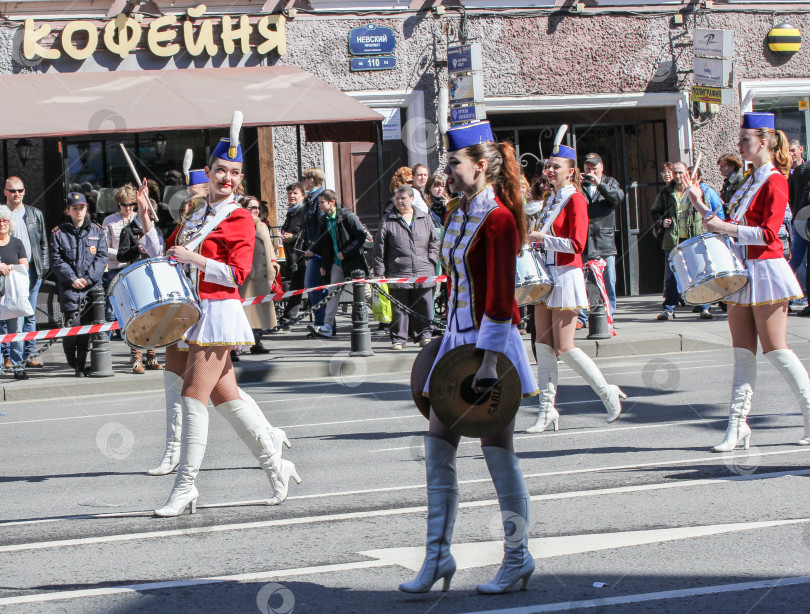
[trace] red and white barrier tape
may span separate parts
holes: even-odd
[[[420,284],[446,281],[446,276],[431,276],[429,277],[397,278],[367,279],[355,280],[326,285],[308,289],[303,289],[243,299],[242,306],[249,306],[282,299],[312,291],[328,290],[360,281],[375,284],[387,283],[396,284],[415,283]],[[120,328],[117,322],[107,322],[109,323],[79,326],[20,333],[11,333],[0,337],[0,343],[47,340],[57,338],[117,330]]]

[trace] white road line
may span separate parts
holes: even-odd
[[[13,605],[48,602],[196,586],[218,583],[251,582],[392,566],[418,569],[423,557],[424,548],[392,548],[358,553],[365,556],[375,556],[377,560],[306,567],[254,573],[127,585],[0,598],[0,605]],[[694,538],[731,532],[783,526],[806,522],[810,519],[790,520],[690,527],[601,534],[550,537],[529,540],[536,553],[542,552],[544,558],[682,539]],[[707,594],[810,583],[810,577],[784,579],[744,583],[633,595],[583,602],[590,605],[630,603],[660,599],[680,598]],[[481,543],[454,544],[453,550],[460,567],[464,569],[497,564],[501,557],[503,542],[485,542]],[[572,602],[551,604],[504,610],[500,612],[522,613],[571,610]],[[553,544],[551,550],[545,544]]]
[[[0,546],[0,552],[14,552],[95,543],[102,543],[156,538],[190,534],[266,528],[273,526],[290,526],[325,522],[421,513],[427,511],[425,506],[412,507],[284,519],[203,527],[186,529],[82,538],[44,542],[37,542]],[[651,491],[698,486],[722,485],[731,482],[744,482],[810,474],[810,469],[695,480],[557,493],[530,496],[531,501],[546,501]],[[0,523],[3,528],[74,520],[137,517],[151,516],[152,512],[108,513]],[[288,498],[305,499],[326,496],[366,494],[408,489],[425,489],[423,485],[335,493],[328,495],[308,495]],[[199,509],[253,505],[260,504],[261,500],[199,505]],[[498,501],[494,499],[459,503],[461,509],[470,509],[497,505]],[[468,480],[459,482],[463,484],[489,480]]]
[[[231,582],[237,583],[262,581],[284,577],[291,577],[321,573],[331,573],[387,566],[383,561],[374,560],[293,569],[194,579],[137,584],[103,588],[55,592],[4,598],[0,598],[0,605],[8,605],[36,603],[105,596],[118,594],[137,593],[146,591],[170,589]]]
[[[768,589],[806,584],[810,583],[810,576],[774,579],[682,589],[604,598],[592,600],[572,601],[497,610],[498,614],[542,614],[552,612],[572,611],[576,610],[660,600],[679,599],[742,591]],[[493,609],[484,611],[468,612],[464,614],[494,614]]]

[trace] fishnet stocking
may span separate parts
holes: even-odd
[[[182,376],[184,381],[182,395],[196,399],[207,405],[209,397],[215,406],[228,401],[240,399],[234,371],[230,358],[230,346],[212,346],[206,347],[191,345],[187,354],[187,361]]]
[[[779,349],[787,349],[786,335],[788,312],[788,301],[783,301],[779,303],[753,306],[729,305],[728,310],[728,321],[734,347],[744,348],[756,354],[758,337],[764,353]]]
[[[557,356],[575,347],[574,340],[576,328],[577,311],[568,309],[550,309],[544,304],[540,303],[535,305],[536,342],[545,344],[554,348]]]

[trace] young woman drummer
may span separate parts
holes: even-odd
[[[525,239],[525,220],[519,188],[519,177],[514,148],[507,143],[495,144],[489,122],[483,121],[448,130],[449,147],[446,170],[449,191],[464,195],[449,202],[441,253],[442,262],[449,276],[448,324],[435,361],[454,348],[466,344],[474,344],[485,353],[483,362],[473,381],[473,389],[482,379],[497,378],[496,361],[499,353],[505,354],[519,373],[523,396],[536,394],[536,387],[524,346],[517,328],[520,318],[514,295],[514,283],[517,254]],[[456,567],[450,548],[459,498],[456,468],[456,451],[460,436],[443,424],[431,409],[429,429],[425,442],[428,506],[426,558],[415,580],[400,585],[400,590],[413,593],[427,592],[440,579],[444,579],[443,590],[447,591]],[[503,561],[493,580],[477,587],[478,592],[490,594],[507,592],[519,581],[524,589],[536,565],[528,550],[529,497],[513,446],[514,421],[498,433],[481,439],[482,450],[496,490],[504,523],[505,540]],[[427,392],[431,377],[440,377],[432,371],[424,388]]]
[[[266,503],[276,505],[286,498],[290,477],[300,482],[293,463],[281,459],[280,443],[286,440],[282,431],[272,428],[253,400],[238,389],[229,351],[236,346],[253,344],[253,334],[241,304],[238,287],[245,279],[252,265],[255,228],[251,214],[235,203],[234,194],[243,177],[241,147],[230,147],[229,139],[222,139],[213,152],[206,171],[209,181],[209,192],[206,198],[196,198],[188,219],[181,223],[166,242],[166,255],[187,266],[200,298],[201,319],[185,333],[182,342],[166,348],[166,372],[173,375],[182,391],[180,399],[182,431],[177,478],[167,503],[154,514],[163,517],[181,515],[188,505],[194,514],[198,495],[194,482],[202,462],[207,442],[209,398],[253,452],[270,479],[273,495]],[[148,207],[148,193],[145,180],[137,194],[144,235],[141,242],[150,256],[162,255],[162,240],[146,214]],[[194,250],[183,246],[198,236],[211,218],[221,219],[215,227]]]
[[[600,397],[607,411],[609,423],[617,419],[621,412],[621,400],[627,396],[616,386],[608,384],[597,366],[574,342],[578,310],[588,307],[583,271],[582,253],[586,245],[588,234],[588,219],[586,199],[581,192],[580,176],[576,163],[576,152],[570,147],[558,145],[548,162],[545,172],[552,190],[543,209],[539,230],[529,233],[529,241],[540,243],[555,284],[550,294],[535,306],[536,350],[539,386],[539,413],[535,424],[526,430],[530,433],[540,433],[551,425],[556,431],[559,427],[559,414],[554,405],[558,378],[557,356],[576,371]],[[553,222],[546,232],[541,231],[552,218]]]
[[[711,449],[716,452],[730,452],[742,443],[745,448],[749,446],[751,431],[746,422],[751,406],[756,377],[757,338],[765,356],[783,376],[798,399],[804,418],[804,435],[798,445],[810,445],[810,379],[804,366],[786,343],[788,301],[802,297],[802,291],[783,253],[778,233],[783,221],[788,200],[788,177],[792,162],[788,150],[788,141],[784,133],[774,129],[774,115],[767,113],[746,113],[743,118],[739,136],[738,146],[742,159],[753,164],[753,170],[730,200],[730,223],[711,216],[705,217],[704,226],[708,231],[736,237],[751,281],[740,291],[724,300],[728,305],[728,320],[732,338],[734,358],[730,412],[725,440]],[[689,197],[701,211],[706,211],[699,187],[693,185],[689,191]]]

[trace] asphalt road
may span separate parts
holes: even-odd
[[[810,587],[810,449],[794,445],[802,435],[798,406],[781,377],[761,355],[752,418],[752,449],[722,456],[708,449],[723,439],[730,391],[730,350],[597,361],[609,379],[629,394],[621,420],[607,426],[601,402],[576,374],[562,364],[558,403],[561,431],[530,436],[520,432],[533,422],[537,401],[527,400],[519,413],[516,447],[532,498],[531,548],[538,565],[527,591],[500,596],[478,596],[473,587],[494,575],[501,558],[501,521],[493,488],[477,441],[463,440],[459,450],[460,507],[453,546],[459,567],[450,592],[409,595],[396,590],[399,583],[413,578],[423,559],[425,534],[424,465],[421,438],[427,426],[410,401],[408,374],[266,384],[248,387],[273,424],[285,428],[294,446],[283,454],[295,462],[304,481],[281,507],[260,505],[270,495],[266,477],[224,420],[213,411],[208,450],[197,484],[201,493],[197,514],[171,519],[151,518],[151,510],[164,504],[174,476],[149,477],[142,473],[160,460],[164,425],[162,393],[145,392],[2,404],[0,411],[2,504],[0,514],[0,609],[4,612],[164,612],[363,613],[582,612],[631,613],[641,612],[736,613],[806,612]],[[810,347],[803,344],[795,348],[807,365]]]

